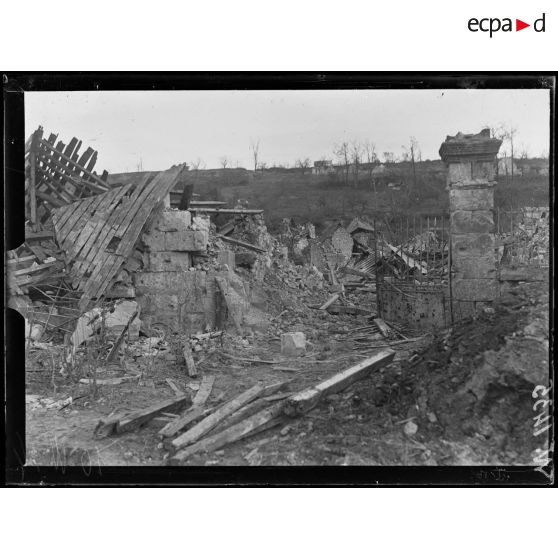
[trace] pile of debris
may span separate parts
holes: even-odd
[[[196,454],[218,450],[225,446],[284,423],[291,417],[301,416],[315,407],[326,397],[344,390],[354,383],[367,377],[373,372],[389,364],[393,359],[395,353],[391,350],[384,350],[316,385],[295,393],[283,391],[290,385],[290,379],[265,385],[259,382],[236,397],[216,406],[210,407],[206,406],[215,379],[213,375],[205,375],[194,398],[175,388],[175,396],[142,410],[112,415],[100,420],[95,430],[95,436],[99,438],[131,432],[153,420],[165,423],[158,434],[168,452],[167,460],[170,465],[180,465]]]

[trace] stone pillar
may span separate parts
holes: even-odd
[[[494,204],[494,181],[496,173],[496,157],[502,141],[490,137],[490,131],[486,129],[477,134],[465,134],[459,133],[455,136],[448,136],[440,148],[439,154],[448,167],[448,177],[447,182],[449,193],[452,272],[452,295],[453,306],[460,314],[469,314],[474,311],[478,302],[495,300],[499,293],[499,283],[496,270],[497,261],[496,257],[493,210]]]

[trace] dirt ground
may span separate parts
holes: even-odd
[[[530,464],[541,439],[533,437],[533,389],[536,384],[548,385],[548,295],[543,287],[524,286],[516,289],[473,321],[469,320],[435,336],[426,335],[417,340],[389,341],[376,334],[357,332],[369,322],[367,316],[335,315],[309,308],[306,304],[290,305],[272,320],[270,330],[243,338],[227,333],[222,345],[199,361],[199,378],[188,378],[184,365],[172,352],[153,357],[129,356],[115,366],[98,370],[98,378],[138,376],[131,381],[116,386],[91,386],[49,371],[43,350],[29,351],[26,378],[27,465],[69,465],[164,465],[169,456],[157,434],[163,423],[154,420],[135,432],[95,440],[93,433],[98,420],[114,412],[141,409],[175,395],[166,380],[171,378],[180,389],[194,396],[204,374],[216,375],[208,407],[231,399],[259,381],[270,383],[285,379],[292,380],[287,389],[291,393],[313,385],[390,345],[396,352],[394,363],[340,393],[329,396],[306,415],[297,419],[285,418],[281,425],[213,452],[191,456],[184,465],[419,465]],[[279,332],[305,331],[309,346],[306,356],[286,359],[281,356]],[[263,365],[250,360],[271,361]]]

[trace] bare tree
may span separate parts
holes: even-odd
[[[364,156],[367,164],[368,178],[370,181],[372,174],[372,169],[373,171],[372,165],[378,161],[378,157],[376,153],[376,148],[374,143],[369,140],[364,142],[363,147]]]
[[[301,169],[303,174],[305,174],[307,169],[311,168],[312,164],[311,160],[308,158],[304,158],[306,159],[298,159],[295,163],[295,167]]]
[[[221,157],[220,157],[219,161],[223,169],[226,169],[230,162],[227,156],[223,156]]]
[[[335,146],[334,150],[334,154],[338,159],[343,168],[344,183],[346,187],[349,181],[350,163],[350,148],[348,142],[345,141]]]
[[[402,156],[402,160],[406,162],[410,161],[412,166],[413,180],[413,192],[416,196],[417,190],[416,163],[416,160],[421,157],[420,152],[420,148],[418,142],[414,136],[410,136],[410,142],[408,146],[402,146],[403,150]]]
[[[259,163],[257,168],[262,171],[266,170],[268,167],[267,163],[263,161]]]
[[[256,140],[251,140],[250,143],[250,149],[252,153],[254,164],[254,171],[257,171],[258,169],[259,152],[260,148],[260,140],[258,139]]]
[[[190,164],[190,168],[191,166],[192,170],[197,171],[205,168],[205,163],[199,156],[195,161],[191,161]]]
[[[395,161],[395,157],[393,152],[383,152],[384,162],[387,163],[394,163]]]
[[[363,156],[363,147],[358,141],[354,140],[352,141],[350,150],[351,160],[353,179],[353,185],[355,188],[358,184],[360,167],[362,162]]]

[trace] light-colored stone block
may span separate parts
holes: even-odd
[[[452,262],[452,270],[457,273],[456,277],[464,279],[470,279],[485,278],[496,279],[496,260],[494,256],[486,255],[468,256],[454,255]]]
[[[281,335],[281,354],[285,356],[292,356],[297,357],[305,354],[306,348],[306,343],[305,334],[302,332],[295,332],[291,333],[285,333]]]
[[[207,249],[208,239],[208,235],[207,231],[202,231],[182,230],[184,231],[168,232],[165,233],[165,251],[193,252],[204,251]]]
[[[499,295],[499,282],[491,279],[462,279],[454,278],[452,282],[452,295],[455,300],[462,301],[486,301],[495,300]]]
[[[472,189],[462,188],[451,188],[449,193],[450,211],[461,210],[489,210],[493,209],[494,203],[494,190],[491,186],[486,188],[476,188]]]
[[[161,251],[159,252],[150,252],[148,255],[148,270],[153,272],[174,271],[188,271],[191,266],[191,257],[189,252]]]
[[[451,234],[484,233],[490,233],[494,231],[494,227],[493,212],[489,210],[478,210],[474,211],[462,210],[452,211],[450,217]]]
[[[448,180],[450,184],[463,182],[471,180],[473,178],[472,173],[472,167],[471,162],[453,162],[448,165]]]
[[[171,232],[187,230],[191,226],[192,220],[190,211],[167,210],[161,212],[156,220],[153,224],[152,228],[156,229],[163,232]]]
[[[461,255],[485,255],[493,253],[495,249],[495,242],[494,235],[487,233],[482,233],[478,234],[452,234],[451,238],[452,246],[452,258]]]

